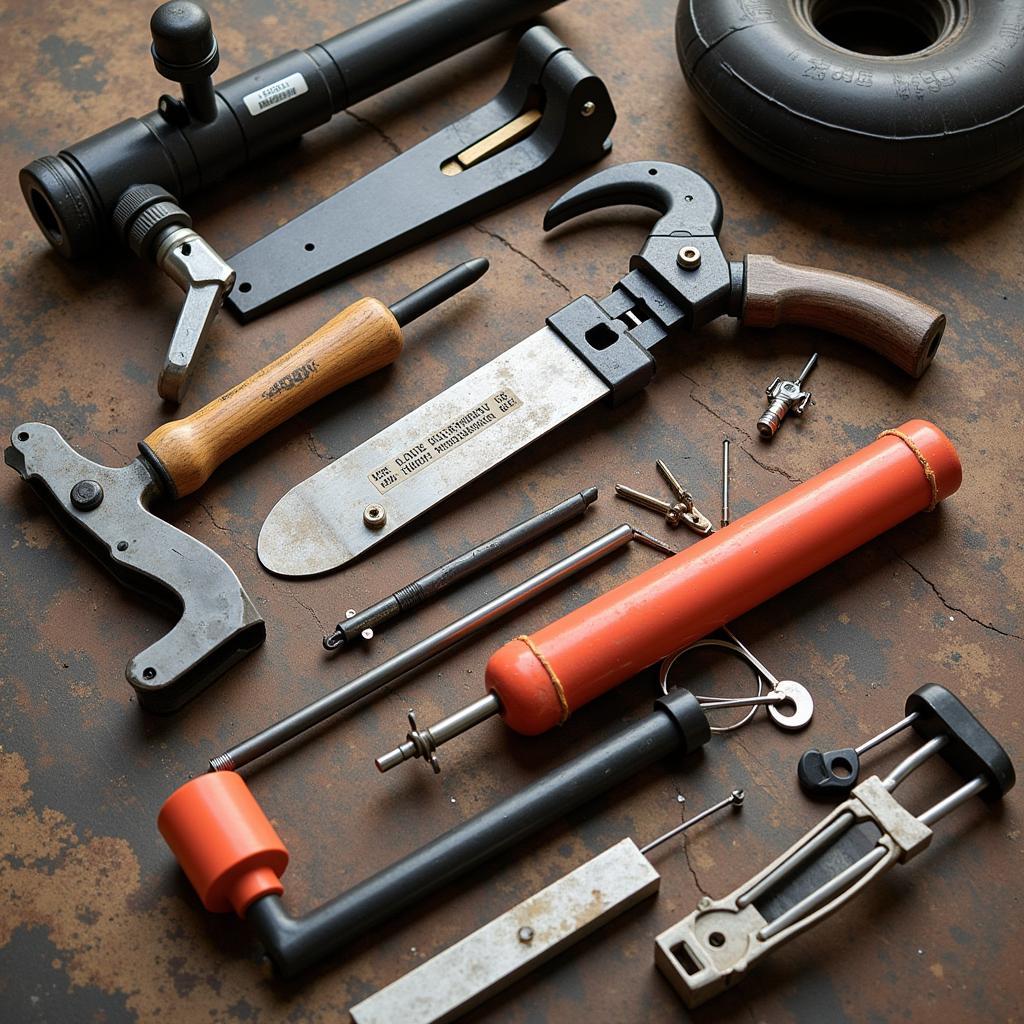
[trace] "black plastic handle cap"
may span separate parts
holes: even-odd
[[[170,0],[156,9],[150,21],[153,59],[159,73],[169,80],[184,83],[192,83],[211,76],[219,64],[219,51],[209,14],[202,6],[189,0]]]

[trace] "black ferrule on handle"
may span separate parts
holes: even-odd
[[[708,720],[693,694],[679,688],[657,701],[653,712],[487,810],[470,819],[301,918],[291,918],[276,895],[265,896],[250,905],[245,918],[254,927],[278,975],[289,978],[356,940],[363,934],[573,810],[668,755],[690,753],[710,739]]]
[[[22,170],[19,177],[26,203],[45,237],[63,256],[77,260],[116,243],[111,217],[119,197],[132,185],[151,185],[166,190],[179,202],[327,121],[339,111],[497,33],[530,20],[562,0],[411,0],[403,5],[303,51],[293,50],[219,84],[211,79],[220,57],[207,14],[198,4],[178,2],[161,6],[153,20],[153,59],[161,74],[182,86],[184,102],[165,95],[158,109],[137,119],[127,119],[50,156],[39,157]]]

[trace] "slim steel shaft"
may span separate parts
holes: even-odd
[[[729,464],[730,442],[727,438],[723,440],[722,461],[722,508],[720,524],[722,528],[726,527],[730,521],[729,494]]]
[[[519,550],[549,532],[584,514],[598,496],[597,488],[592,487],[516,525],[436,568],[382,600],[338,623],[334,633],[324,639],[325,649],[334,650],[361,637],[372,638],[372,631],[396,616],[410,611],[454,586],[470,575]]]
[[[797,386],[801,387],[814,368],[818,359],[818,353],[814,353],[810,358],[798,377],[796,381]]]
[[[734,790],[730,796],[707,808],[690,819],[682,823],[639,849],[642,854],[646,854],[655,848],[687,830],[704,819],[728,806],[741,806],[744,799],[744,790]]]
[[[555,563],[378,666],[258,733],[210,761],[210,770],[234,770],[240,768],[327,719],[364,697],[473,635],[494,621],[615,550],[622,548],[633,539],[633,528],[626,523]]]

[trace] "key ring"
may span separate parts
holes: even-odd
[[[813,700],[804,686],[792,680],[778,680],[727,627],[723,627],[722,631],[728,639],[704,638],[668,656],[662,663],[659,674],[659,684],[663,693],[667,695],[669,691],[669,675],[677,660],[684,655],[697,649],[709,647],[725,651],[741,659],[753,673],[757,681],[757,693],[751,698],[718,698],[697,696],[698,703],[709,709],[752,705],[747,713],[738,721],[727,726],[710,726],[712,732],[724,733],[736,730],[747,724],[755,715],[759,706],[766,705],[769,716],[778,727],[793,731],[803,728],[809,723],[813,714]],[[782,705],[792,706],[793,710],[791,714],[782,714]],[[766,684],[770,693],[763,693]]]

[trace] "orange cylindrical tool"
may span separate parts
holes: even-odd
[[[520,733],[536,735],[564,721],[568,714],[646,667],[701,638],[916,513],[929,508],[959,489],[962,468],[952,443],[935,425],[922,420],[911,420],[823,472],[703,540],[528,637],[510,641],[489,659],[485,677],[486,687],[498,696],[506,724]]]
[[[158,828],[208,910],[220,913],[234,909],[241,917],[254,900],[269,893],[282,894],[283,887],[279,879],[288,862],[288,853],[276,832],[241,777],[233,772],[217,772],[198,777],[179,787],[165,802],[158,815]]]

